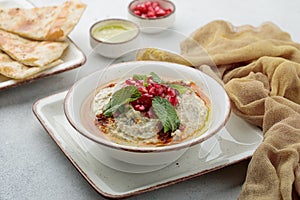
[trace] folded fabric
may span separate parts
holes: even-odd
[[[265,138],[262,143],[254,153],[249,165],[245,182],[239,199],[273,199],[299,199],[300,191],[300,168],[299,164],[300,152],[300,58],[300,45],[292,41],[290,35],[271,23],[266,23],[259,27],[245,26],[235,27],[226,21],[214,21],[193,32],[190,37],[181,43],[182,56],[199,69],[205,69],[210,72],[218,71],[218,77],[222,79],[226,90],[232,102],[234,112],[249,122],[261,127]],[[203,48],[210,57],[211,62],[204,56]],[[208,66],[202,64],[210,64],[211,71]]]
[[[247,25],[236,27],[225,21],[217,20],[206,25],[192,33],[190,37],[181,43],[181,55],[194,64],[195,67],[203,64],[203,53],[202,48],[206,51],[216,65],[236,64],[243,65],[264,56],[282,57],[293,61],[300,62],[300,44],[294,43],[288,33],[282,31],[275,25],[271,23],[265,23],[257,28]]]
[[[300,141],[300,125],[299,121],[300,117],[300,105],[292,102],[285,98],[277,96],[263,98],[265,110],[263,122],[264,141],[257,149],[254,154],[248,167],[247,176],[241,193],[239,197],[240,200],[258,200],[262,199],[267,200],[273,200],[282,199],[286,200],[293,199],[299,199],[300,191],[300,169],[299,165]]]
[[[278,57],[262,57],[255,61],[254,61],[248,65],[234,69],[226,73],[223,78],[225,85],[225,89],[233,102],[234,110],[239,113],[239,115],[256,125],[261,126],[264,113],[264,103],[261,99],[271,96],[281,96],[299,104],[300,104],[300,64]],[[257,113],[258,110],[261,114],[254,119],[252,118],[253,113]]]

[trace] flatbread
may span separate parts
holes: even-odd
[[[0,29],[8,31],[30,39],[37,40],[48,40],[61,41],[65,40],[68,34],[72,31],[74,27],[78,22],[86,7],[86,5],[77,1],[73,0],[74,1],[68,1],[59,6],[38,7],[34,8],[0,8]]]
[[[25,39],[17,35],[0,30],[0,49],[6,53],[12,58],[17,61],[25,65],[31,66],[42,67],[49,64],[53,62],[61,57],[65,49],[68,47],[69,43],[67,42],[62,42],[40,41],[33,41]]]
[[[139,49],[136,53],[136,60],[141,61],[145,60],[149,60],[171,62],[180,64],[188,66],[193,66],[190,62],[183,57],[175,53],[169,52],[171,51],[166,51],[161,49],[155,48],[141,48],[143,49]]]
[[[59,59],[49,64],[42,67],[32,67],[26,66],[20,63],[13,60],[7,55],[4,53],[0,52],[0,74],[1,74],[7,77],[15,79],[25,79],[33,76],[40,72],[49,68],[51,68],[62,63],[63,61]]]

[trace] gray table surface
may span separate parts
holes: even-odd
[[[0,92],[0,200],[19,200],[27,199],[31,200],[66,199],[104,199],[86,181],[64,155],[43,128],[32,112],[32,106],[34,102],[51,94],[67,90],[74,82],[79,77],[96,70],[99,63],[106,65],[112,61],[104,58],[93,53],[89,43],[88,29],[92,23],[100,19],[115,17],[126,18],[126,6],[129,0],[115,0],[111,1],[99,0],[82,0],[89,5],[79,23],[69,36],[87,56],[87,61],[85,65],[78,69],[42,79],[35,82]],[[198,28],[215,19],[225,19],[236,25],[249,24],[257,26],[266,21],[272,21],[286,31],[290,33],[294,41],[300,41],[300,26],[298,25],[300,17],[300,0],[264,0],[248,0],[244,1],[234,0],[219,1],[215,0],[206,1],[192,0],[187,1],[173,0],[177,7],[177,16],[176,21],[172,29],[186,36]],[[249,159],[210,173],[170,186],[129,198],[133,199],[236,199],[244,182]],[[63,2],[59,0],[30,0],[38,6],[59,4]]]

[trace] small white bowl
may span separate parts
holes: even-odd
[[[169,164],[175,161],[190,147],[202,142],[218,132],[226,123],[230,114],[230,101],[223,87],[216,81],[207,75],[198,70],[185,66],[173,63],[152,61],[136,61],[134,62],[127,62],[116,64],[95,72],[81,79],[74,84],[69,91],[65,99],[64,104],[65,115],[72,126],[81,134],[87,138],[95,145],[86,143],[87,149],[92,149],[90,153],[97,157],[96,151],[92,150],[96,145],[98,149],[115,159],[128,163],[136,165],[152,166],[156,166]],[[110,141],[103,136],[99,130],[94,131],[83,122],[82,110],[86,102],[87,97],[95,92],[98,87],[113,82],[131,77],[135,74],[150,74],[150,72],[154,72],[162,77],[166,76],[171,79],[177,79],[193,81],[207,94],[211,101],[210,123],[208,129],[201,135],[193,137],[185,141],[175,144],[160,146],[131,146],[119,144]],[[90,109],[85,112],[91,112]],[[197,119],[194,120],[196,124]],[[91,148],[87,145],[93,146]]]
[[[92,25],[89,31],[90,35],[90,44],[94,51],[101,55],[105,57],[112,58],[117,58],[139,47],[139,35],[140,31],[138,25],[128,20],[122,19],[106,19],[97,22]]]
[[[128,19],[138,24],[140,27],[141,32],[148,33],[157,33],[162,31],[170,27],[174,24],[175,20],[175,5],[173,2],[166,0],[155,0],[155,2],[158,2],[161,6],[162,8],[167,9],[171,9],[172,11],[170,14],[163,16],[155,18],[147,18],[136,15],[133,11],[133,10],[137,5],[142,4],[146,2],[149,2],[149,0],[133,0],[128,6]]]

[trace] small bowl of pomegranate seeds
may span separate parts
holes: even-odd
[[[170,27],[174,24],[175,18],[175,6],[173,2],[166,0],[157,0],[153,1],[147,0],[134,0],[129,4],[128,9],[128,18],[133,21],[137,23],[140,27],[142,32],[147,33],[155,33],[160,32]]]
[[[64,104],[65,115],[70,123],[82,136],[81,140],[87,151],[101,162],[104,154],[112,159],[135,166],[147,166],[148,171],[155,170],[170,164],[175,161],[190,148],[195,147],[215,134],[226,124],[230,114],[230,101],[224,89],[217,81],[200,71],[189,67],[174,63],[153,61],[135,61],[115,64],[86,76],[75,83],[68,92]]]

